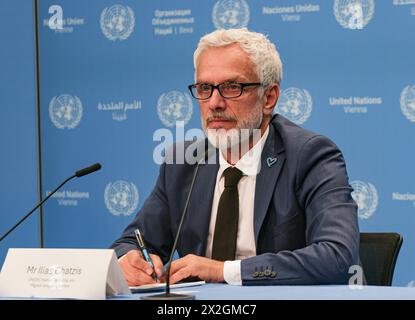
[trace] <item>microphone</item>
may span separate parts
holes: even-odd
[[[101,169],[101,165],[100,163],[96,163],[90,166],[79,170],[73,175],[65,180],[43,200],[37,205],[27,214],[12,227],[0,238],[0,242],[5,238],[15,229],[25,220],[39,207],[46,201],[57,191],[65,184],[70,180],[76,177],[81,177],[88,174],[92,173]]]
[[[101,165],[100,163],[96,163],[88,167],[81,169],[77,171],[76,170],[75,176],[77,177],[81,177],[88,174],[92,173],[101,169]]]
[[[171,265],[181,231],[183,223],[187,214],[187,210],[193,190],[199,167],[202,162],[207,160],[215,149],[210,147],[209,143],[204,153],[203,151],[202,157],[198,161],[194,170],[192,180],[190,186],[189,192],[186,199],[184,208],[182,212],[181,218],[176,235],[174,242],[166,268],[166,288],[165,293],[147,296],[142,296],[141,299],[146,300],[194,300],[196,296],[182,294],[170,293],[170,273]]]

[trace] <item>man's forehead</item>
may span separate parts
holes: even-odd
[[[223,73],[225,74],[217,74],[214,80],[211,75],[206,74],[197,75],[197,82],[200,83],[204,82],[209,83],[216,84],[224,82],[245,82],[250,80],[246,75],[242,74],[235,75],[227,74]]]
[[[252,77],[256,78],[256,71],[252,62],[247,54],[236,44],[220,47],[210,47],[206,49],[201,53],[196,70],[196,77],[198,81],[211,81],[211,77],[219,81],[240,81],[253,80]]]

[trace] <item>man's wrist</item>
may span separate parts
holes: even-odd
[[[224,280],[229,284],[232,285],[242,285],[241,272],[241,260],[236,260],[234,261],[225,261],[223,269]]]

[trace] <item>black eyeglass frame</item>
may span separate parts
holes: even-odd
[[[226,81],[228,82],[223,82],[216,85],[208,83],[198,83],[189,85],[188,88],[193,98],[197,99],[198,100],[206,100],[211,98],[213,94],[214,89],[217,89],[219,93],[223,98],[228,99],[236,98],[240,97],[243,93],[245,87],[254,86],[258,86],[263,87],[264,85],[263,83],[257,82],[246,83],[238,82],[232,82]],[[220,86],[225,84],[236,84],[240,85],[241,89],[239,95],[228,97],[230,96],[224,96],[220,90]],[[196,88],[198,84],[199,85],[200,85],[203,84],[211,86],[211,91],[208,97],[204,98],[199,98],[194,95],[192,88]]]

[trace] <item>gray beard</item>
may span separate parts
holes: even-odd
[[[246,119],[238,124],[237,127],[228,130],[222,129],[206,129],[206,123],[202,120],[202,126],[205,134],[211,145],[223,152],[231,151],[231,157],[235,163],[238,160],[250,149],[250,145],[253,146],[258,142],[261,137],[261,132],[260,128],[263,120],[263,116],[262,112],[254,112],[258,110],[253,110]],[[211,116],[221,117],[221,113],[216,113]]]

